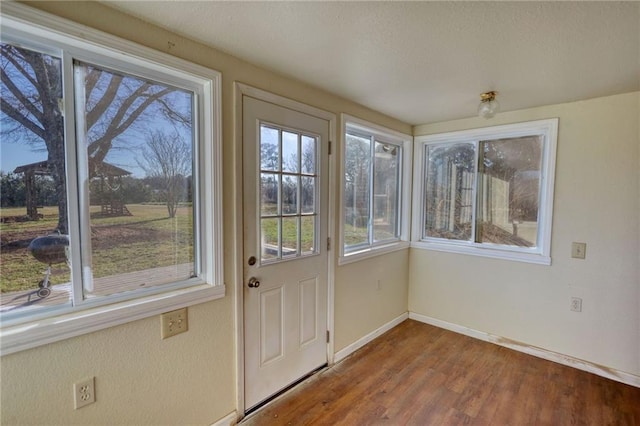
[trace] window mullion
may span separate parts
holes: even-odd
[[[209,212],[206,211],[206,192],[200,178],[192,179],[192,217],[194,229],[193,241],[194,245],[194,270],[193,276],[200,276],[206,280],[210,279],[210,271],[202,261],[205,255],[209,255],[213,254],[207,248],[206,238],[207,232],[203,232],[203,220]],[[203,133],[200,127],[202,124],[199,119],[201,108],[202,97],[200,93],[194,93],[192,100],[191,116],[193,125],[192,140],[192,177],[199,177],[206,167],[206,156],[204,148],[200,143],[203,138]]]
[[[297,182],[296,195],[296,201],[297,209],[296,207],[297,219],[297,242],[296,240],[297,248],[297,257],[301,256],[302,252],[302,233],[301,229],[302,225],[302,181],[301,177],[302,169],[302,141],[301,134],[297,133],[297,150],[298,154],[297,163],[297,173],[295,177]]]
[[[421,199],[421,207],[419,212],[420,218],[419,227],[420,225],[420,239],[422,240],[428,237],[427,228],[427,221],[428,187],[429,165],[430,165],[429,158],[429,144],[423,142],[421,145],[422,150],[421,177],[420,195]],[[417,188],[413,189],[417,191]]]
[[[283,228],[284,224],[283,217],[284,212],[283,205],[283,182],[284,178],[283,169],[283,133],[282,129],[278,129],[278,171],[279,175],[278,186],[278,212],[277,210],[278,218],[278,249],[277,258],[282,260],[283,254]]]
[[[371,136],[370,151],[369,182],[369,207],[368,230],[368,242],[370,246],[374,244],[374,218],[375,192],[374,178],[375,180],[375,137]]]
[[[479,165],[480,153],[479,154],[480,144],[478,140],[473,141],[474,149],[474,167],[475,169],[473,174],[474,180],[472,196],[472,221],[471,219],[472,227],[471,238],[473,243],[478,243],[478,238],[476,234],[477,230],[477,220],[479,215],[477,213],[477,206],[479,205],[477,197],[482,194],[482,191],[478,191],[478,186],[480,183],[479,169]]]
[[[73,56],[64,50],[61,55],[62,61],[63,98],[64,117],[65,163],[66,182],[69,242],[69,258],[71,274],[71,302],[75,307],[83,301],[82,280],[82,257],[81,252],[83,244],[81,240],[80,215],[80,203],[77,196],[79,187],[78,176],[77,149],[75,128],[76,120],[74,109],[74,81]]]
[[[395,221],[396,219],[395,230],[396,238],[401,238],[402,233],[401,226],[401,218],[404,212],[403,207],[405,207],[401,205],[401,191],[404,186],[404,150],[403,146],[399,145],[396,147],[398,159],[396,171],[396,187],[395,206],[396,214]]]
[[[85,67],[74,67],[72,62],[73,82],[75,98],[75,108],[74,115],[76,123],[74,147],[76,151],[76,162],[77,166],[76,173],[78,184],[76,191],[78,208],[76,221],[79,227],[79,238],[81,247],[79,251],[81,272],[81,280],[74,280],[74,297],[79,304],[84,298],[84,290],[93,291],[92,255],[91,244],[90,208],[89,189],[89,170],[87,148],[87,124],[85,118],[85,89],[84,85],[85,79]]]

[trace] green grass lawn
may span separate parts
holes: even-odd
[[[315,231],[314,222],[315,216],[301,216],[300,242],[302,251],[310,251],[313,247]],[[297,218],[292,217],[290,218],[283,218],[282,233],[282,245],[284,249],[288,249],[297,250]],[[263,241],[269,244],[278,245],[278,219],[263,219],[262,226]]]
[[[177,264],[193,262],[193,218],[191,206],[179,206],[176,218],[170,219],[165,205],[126,205],[133,216],[111,217],[99,217],[100,207],[91,207],[91,237],[93,274],[95,278]],[[47,265],[37,261],[27,249],[29,242],[35,238],[49,234],[57,226],[57,207],[45,207],[38,210],[44,217],[39,221],[0,223],[1,246],[0,251],[0,291],[4,293],[13,291],[34,289],[42,278]],[[70,278],[69,268],[64,264],[53,265],[54,273],[51,279],[53,284],[68,282]],[[1,217],[21,216],[26,214],[26,208],[3,208],[0,212]]]

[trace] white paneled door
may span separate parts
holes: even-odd
[[[244,240],[244,292],[245,408],[250,409],[304,376],[327,363],[327,284],[328,257],[327,253],[328,157],[329,121],[244,95],[243,100]]]

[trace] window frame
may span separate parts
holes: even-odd
[[[410,247],[410,235],[411,193],[412,180],[411,176],[413,160],[413,137],[347,114],[341,114],[342,128],[341,143],[340,186],[339,259],[338,264],[342,265]],[[369,136],[381,142],[395,145],[401,148],[401,158],[400,165],[401,169],[398,174],[398,210],[397,214],[399,237],[378,242],[362,244],[362,247],[349,252],[346,251],[345,240],[345,220],[346,206],[344,201],[346,180],[345,179],[346,137],[348,130],[365,136]],[[374,212],[370,211],[368,215],[372,216]],[[372,156],[371,161],[375,161]]]
[[[551,265],[551,246],[554,188],[558,125],[558,118],[547,119],[428,135],[415,137],[413,218],[411,247],[416,248],[472,255],[546,265]],[[532,248],[519,247],[470,241],[452,240],[425,236],[426,192],[425,181],[426,177],[427,147],[431,145],[442,145],[458,143],[470,143],[476,146],[476,164],[478,156],[477,147],[480,141],[524,137],[542,135],[543,147],[541,159],[541,177],[539,191],[537,246]],[[474,165],[474,205],[473,218],[476,217],[478,207],[475,198],[478,182],[477,164]]]
[[[199,217],[194,226],[194,260],[201,271],[198,278],[160,286],[122,295],[105,296],[76,305],[69,303],[36,313],[26,313],[3,320],[0,330],[0,353],[4,355],[158,314],[164,312],[224,297],[223,264],[221,109],[221,76],[219,72],[22,5],[11,3],[2,6],[2,41],[25,42],[27,48],[38,47],[39,51],[58,54],[62,61],[64,111],[74,111],[73,59],[82,60],[187,89],[194,92],[198,112],[194,117],[194,131],[199,135],[194,146],[194,173],[199,183],[193,186],[200,200],[194,208],[194,216]],[[88,195],[88,186],[79,183],[75,133],[75,114],[66,114],[64,123],[66,156],[67,192],[69,208],[69,235],[80,235],[83,220],[81,200]],[[79,238],[70,238],[73,275],[80,274],[81,257],[88,247],[82,246]],[[74,293],[82,289],[81,280],[73,280]]]

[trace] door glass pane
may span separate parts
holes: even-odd
[[[298,252],[298,227],[299,217],[283,217],[282,220],[282,257],[296,256]]]
[[[370,195],[371,148],[371,139],[347,133],[346,138],[344,169],[345,187],[345,231],[344,236],[346,249],[364,243],[369,243],[369,235],[368,231],[370,208]]]
[[[302,186],[301,184],[302,213],[315,213],[315,205],[316,183],[317,178],[313,177],[307,177],[303,176],[301,179]]]
[[[85,282],[85,297],[95,297],[166,284],[188,279],[196,274],[194,256],[194,188],[194,168],[193,93],[153,81],[118,72],[87,63],[75,62],[74,75],[78,89],[76,100],[84,127],[78,129],[79,141],[86,141],[79,154],[85,156],[80,168],[89,183],[89,223],[91,231],[91,269],[93,280]]]
[[[428,146],[426,152],[426,181],[425,236],[459,240],[468,240],[472,239],[473,199],[475,149],[473,144],[467,143],[458,143],[454,144]]]
[[[282,193],[282,214],[294,214],[298,213],[298,202],[297,204],[298,196],[298,176],[292,176],[287,175],[283,176]]]
[[[400,167],[400,147],[392,144],[383,143],[376,141],[374,155],[374,182],[373,229],[374,241],[383,241],[389,239],[394,239],[398,237],[399,230],[398,223],[398,210],[399,196],[398,191]]]
[[[2,318],[27,311],[37,311],[51,306],[69,303],[72,295],[69,248],[64,128],[62,109],[62,71],[60,58],[9,44],[0,43],[0,64],[3,74],[0,85],[0,96],[2,100],[0,150],[1,167],[0,210],[2,243],[0,247],[0,282]]]
[[[301,216],[301,248],[302,254],[314,254],[315,250],[315,236],[316,216],[315,215],[311,216]]]
[[[485,141],[480,143],[479,171],[478,176],[477,242],[491,243],[523,247],[533,247],[537,245],[538,209],[541,172],[541,164],[543,141],[541,136],[526,137]]]
[[[282,148],[283,152],[282,163],[282,167],[283,171],[296,173],[299,172],[299,162],[300,158],[299,153],[298,134],[284,131],[282,133]]]
[[[266,216],[279,215],[279,210],[278,196],[279,190],[279,183],[280,175],[273,173],[261,173],[261,186],[260,190],[261,208],[261,215]]]
[[[316,168],[316,155],[317,149],[316,142],[316,138],[311,137],[303,135],[301,139],[302,145],[302,174],[315,174]]]
[[[261,254],[263,260],[278,258],[280,257],[279,247],[280,223],[280,218],[261,219]]]
[[[276,171],[280,170],[280,160],[279,137],[279,130],[263,125],[260,126],[260,162],[262,170],[271,170]]]
[[[262,260],[271,261],[314,254],[317,249],[315,219],[308,216],[317,213],[317,187],[318,177],[315,173],[316,167],[317,138],[306,136],[291,130],[280,129],[274,124],[261,124],[261,131],[261,153],[269,152],[269,161],[265,163],[266,153],[261,159],[261,207],[260,212],[262,231],[261,246]],[[281,170],[277,169],[273,164],[281,164]],[[281,145],[281,150],[276,149]]]

